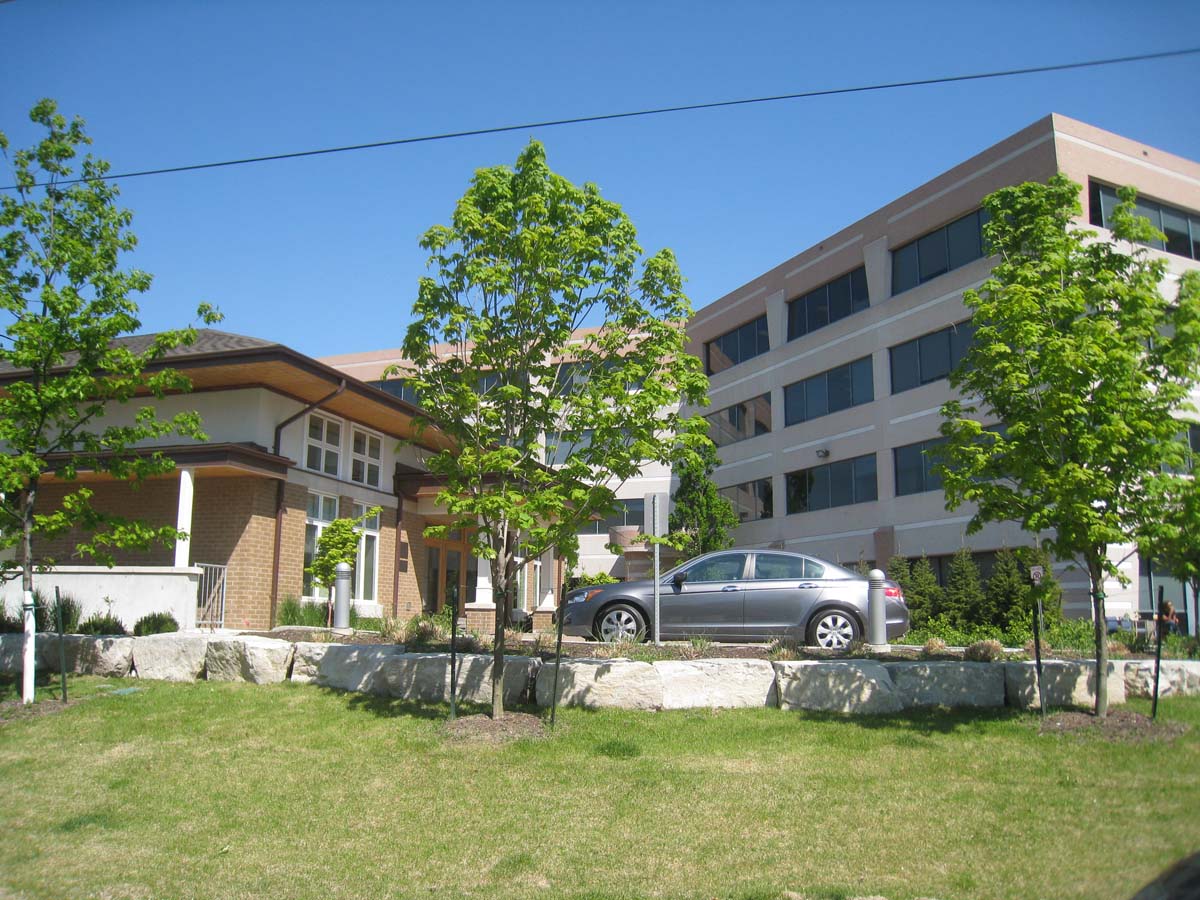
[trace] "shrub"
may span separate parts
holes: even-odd
[[[403,636],[403,626],[398,617],[384,614],[380,621],[379,632],[382,639],[392,643],[398,643],[402,642]]]
[[[585,574],[582,573],[571,576],[570,582],[572,590],[576,588],[585,586],[615,584],[620,580],[602,571],[597,573]]]
[[[792,638],[775,638],[768,645],[768,655],[771,660],[784,661],[800,659],[803,655],[802,645]]]
[[[403,628],[403,640],[406,645],[417,646],[426,646],[448,642],[449,638],[449,626],[438,618],[429,614],[422,613],[415,616],[408,621]]]
[[[937,637],[931,637],[924,644],[921,651],[921,655],[927,658],[937,656],[945,653],[947,649],[947,645],[945,641]]]
[[[101,612],[97,611],[79,624],[78,633],[88,635],[126,635],[127,631],[122,621],[111,613],[111,611]]]
[[[177,632],[179,628],[178,622],[170,612],[155,612],[141,617],[135,624],[133,632],[135,636],[144,636],[156,634]]]
[[[990,639],[973,643],[966,647],[963,655],[965,660],[983,662],[994,662],[1004,658],[1003,646],[998,640]]]
[[[683,659],[698,659],[702,658],[710,652],[712,645],[712,641],[704,636],[691,636],[687,645],[680,647],[680,654]]]
[[[934,612],[945,617],[957,627],[994,624],[982,586],[978,568],[970,548],[962,547],[952,557],[948,569],[945,588],[942,592],[940,605],[934,607]]]
[[[16,612],[10,615],[6,604],[0,600],[0,633],[19,633],[23,631],[22,613],[19,600],[18,602]]]

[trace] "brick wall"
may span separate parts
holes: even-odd
[[[178,479],[155,479],[145,482],[137,490],[124,483],[108,482],[61,484],[43,484],[40,489],[37,507],[39,514],[59,509],[64,495],[84,487],[92,491],[91,505],[97,510],[106,514],[139,519],[155,527],[175,524],[177,513]],[[95,562],[89,557],[76,555],[77,543],[90,539],[88,534],[75,528],[53,539],[35,539],[34,552],[40,558],[50,557],[61,565],[91,565]],[[146,550],[115,550],[114,554],[116,565],[145,565],[168,566],[173,565],[174,553],[173,547],[157,544]]]

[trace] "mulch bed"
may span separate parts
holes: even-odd
[[[472,715],[458,718],[445,724],[444,732],[450,739],[466,743],[485,744],[501,744],[520,739],[531,738],[535,739],[545,737],[547,732],[542,718],[531,714],[516,712],[507,712],[497,721],[486,715]]]
[[[1039,729],[1041,734],[1071,734],[1079,736],[1096,737],[1110,742],[1143,743],[1171,740],[1187,732],[1190,726],[1185,723],[1157,720],[1131,710],[1110,708],[1105,719],[1098,719],[1092,712],[1074,711],[1057,712],[1049,715]]]
[[[69,698],[66,704],[57,699],[40,699],[34,704],[27,706],[19,699],[0,702],[0,726],[21,719],[33,718],[56,713],[76,704],[81,700]],[[44,693],[45,689],[41,688],[39,693]]]

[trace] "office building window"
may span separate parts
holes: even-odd
[[[1200,259],[1200,214],[1195,213],[1140,197],[1136,201],[1135,214],[1148,218],[1153,226],[1165,234],[1165,241],[1156,240],[1149,242],[1148,246],[1171,253],[1194,259]],[[1089,213],[1091,225],[1111,229],[1113,212],[1119,201],[1116,188],[1090,180],[1089,185]]]
[[[932,469],[936,459],[936,453],[929,452],[946,442],[941,437],[894,448],[893,452],[895,471],[896,495],[901,496],[942,489],[942,479]]]
[[[715,374],[767,352],[769,348],[767,317],[763,315],[706,343],[706,362],[708,374]]]
[[[420,406],[416,390],[404,378],[393,378],[366,382],[370,385],[415,406]]]
[[[788,307],[788,341],[793,340],[869,307],[869,302],[865,267],[861,267],[789,302]]]
[[[768,433],[772,430],[770,394],[764,394],[710,414],[705,417],[709,425],[709,436],[717,447],[721,447],[744,440]]]
[[[873,453],[863,456],[789,473],[786,477],[787,503],[787,514],[794,514],[873,501],[877,499],[877,480],[876,461]]]
[[[785,426],[790,426],[851,407],[873,401],[873,374],[872,359],[868,356],[816,375],[802,381],[786,386],[784,390],[785,412]]]
[[[896,394],[947,377],[965,356],[971,345],[975,328],[968,320],[890,348],[890,360],[892,393]]]
[[[733,506],[741,522],[750,522],[773,517],[773,490],[771,478],[764,478],[718,489],[718,494],[728,500]]]
[[[892,293],[896,295],[984,256],[982,228],[987,219],[985,210],[976,210],[910,243],[893,250]]]
[[[645,502],[643,498],[633,499],[617,500],[613,509],[609,514],[602,518],[598,518],[582,523],[577,534],[584,535],[607,535],[609,528],[628,525],[636,526],[640,529],[644,527],[645,513]]]

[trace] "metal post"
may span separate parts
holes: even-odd
[[[655,646],[661,645],[660,632],[660,602],[661,598],[660,583],[661,568],[660,557],[660,545],[654,541],[653,548],[653,602],[654,608],[653,637]],[[658,537],[659,525],[658,507],[659,501],[659,495],[654,493],[651,497],[651,520],[653,524],[654,537]]]
[[[1044,567],[1039,565],[1032,565],[1029,571],[1031,581],[1035,594],[1035,604],[1033,628],[1034,632],[1035,666],[1040,711],[1043,720],[1046,715],[1046,704],[1041,649],[1041,635],[1043,628],[1043,611],[1041,586],[1045,573]]]
[[[352,570],[350,564],[341,561],[335,565],[335,600],[333,622],[334,628],[349,628],[349,615],[351,586],[350,582]]]
[[[885,572],[878,569],[871,569],[868,574],[869,587],[868,592],[868,644],[872,652],[883,653],[890,652],[890,646],[887,641],[886,620]]]
[[[557,612],[556,645],[556,654],[551,706],[550,726],[552,730],[555,724],[558,695],[558,689],[561,660],[561,651],[563,632],[563,622],[565,610],[565,590],[561,590]]]
[[[1152,707],[1152,719],[1156,718],[1159,694],[1161,655],[1163,632],[1165,628],[1166,606],[1163,597],[1164,586],[1160,585],[1155,619],[1156,629],[1156,638],[1155,661]]]
[[[59,586],[55,585],[56,609],[56,622],[59,641],[60,670],[62,701],[65,705],[67,698],[65,649],[62,602]]]

